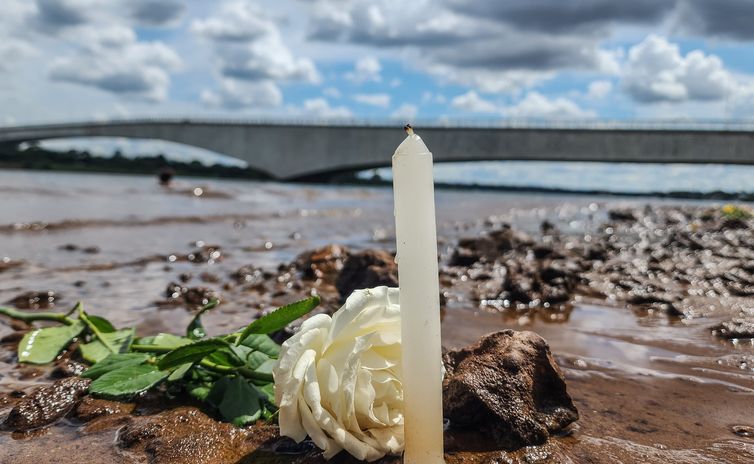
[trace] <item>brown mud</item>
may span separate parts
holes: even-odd
[[[619,202],[615,200],[556,199],[494,194],[453,192],[438,194],[444,345],[448,350],[474,344],[483,335],[508,328],[533,331],[548,340],[580,419],[543,444],[513,451],[492,451],[480,433],[450,429],[446,438],[448,463],[636,463],[754,463],[754,349],[750,331],[754,315],[754,230],[751,221],[730,221],[720,211],[720,205]],[[274,307],[316,292],[324,298],[321,310],[333,311],[352,288],[394,282],[390,194],[380,189],[324,189],[257,186],[254,195],[288,199],[288,204],[266,210],[226,199],[187,199],[172,195],[173,201],[203,201],[177,206],[176,215],[161,210],[149,214],[42,221],[20,218],[18,224],[48,224],[44,227],[4,227],[0,258],[8,265],[0,268],[0,300],[64,310],[81,298],[90,312],[108,317],[118,325],[135,325],[140,336],[160,331],[179,333],[197,306],[210,296],[219,296],[223,303],[204,319],[211,334],[232,330]],[[188,400],[145,397],[126,404],[72,395],[73,403],[61,401],[50,424],[0,432],[0,463],[165,463],[202,462],[291,463],[324,462],[310,443],[296,444],[278,437],[275,427],[264,425],[240,429],[216,421]],[[34,390],[81,372],[74,359],[63,359],[55,366],[18,366],[14,347],[26,327],[3,318],[0,322],[0,417],[4,422],[14,406],[34,395]],[[205,216],[194,211],[212,205]],[[97,246],[99,254],[80,251]],[[333,462],[351,462],[341,454]],[[238,198],[245,187],[232,187]]]

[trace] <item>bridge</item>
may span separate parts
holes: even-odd
[[[0,127],[0,144],[14,144],[51,139],[78,137],[117,137],[164,140],[201,148],[243,160],[251,167],[280,180],[311,179],[338,172],[389,166],[392,153],[404,137],[400,123],[374,125],[341,123],[331,124],[180,120],[134,120],[122,121],[44,125],[16,127]],[[495,160],[579,161],[658,163],[691,163],[754,164],[754,124],[700,124],[665,125],[629,123],[592,123],[513,124],[483,127],[462,127],[419,126],[415,128],[433,152],[436,162],[453,162]]]

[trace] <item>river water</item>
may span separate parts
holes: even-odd
[[[217,290],[226,301],[204,320],[210,332],[226,331],[247,323],[252,312],[265,305],[221,288],[219,278],[246,264],[272,270],[304,251],[332,243],[355,248],[394,248],[392,193],[389,188],[324,186],[181,178],[169,191],[160,187],[152,177],[12,171],[0,171],[0,258],[7,266],[0,274],[0,303],[8,302],[29,291],[54,292],[53,309],[65,310],[81,299],[90,312],[107,317],[117,325],[135,325],[141,336],[159,331],[180,333],[192,316],[184,307],[163,305],[167,285],[180,279]],[[443,320],[443,344],[450,349],[475,342],[480,335],[505,328],[535,331],[547,339],[560,364],[581,417],[571,436],[558,438],[552,446],[568,462],[680,462],[685,463],[754,462],[754,439],[741,435],[741,426],[754,426],[754,373],[744,360],[754,360],[754,347],[715,340],[708,329],[716,320],[676,320],[661,314],[638,314],[624,307],[578,298],[567,318],[521,317],[486,311],[470,300],[456,299],[449,304]],[[534,235],[545,218],[567,234],[584,235],[605,220],[607,208],[665,201],[466,191],[438,191],[437,196],[438,235],[442,254],[457,238],[477,233],[491,217]],[[8,455],[20,462],[56,462],[38,446],[5,433],[0,435],[0,463]],[[24,388],[39,381],[16,368],[11,355],[0,358],[0,393]],[[198,264],[180,259],[204,244],[221,246],[221,256]],[[37,441],[46,450],[58,447],[61,435],[54,430]],[[4,321],[0,321],[0,338],[13,330]],[[290,290],[291,300],[303,292]],[[111,440],[101,446],[108,453]]]

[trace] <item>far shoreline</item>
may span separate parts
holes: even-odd
[[[647,198],[664,199],[724,201],[754,202],[754,192],[727,192],[718,190],[705,192],[683,191],[670,191],[666,192],[656,191],[645,192],[615,191],[599,189],[573,189],[541,187],[537,186],[493,185],[488,184],[435,182],[435,189],[441,191],[470,191],[512,193],[532,193],[542,195],[562,195],[588,197]],[[389,188],[393,185],[388,179],[365,179],[357,177],[356,172],[335,174],[331,178],[288,181],[262,176],[256,177],[257,172],[250,176],[236,175],[224,175],[213,171],[214,166],[205,166],[204,172],[186,172],[176,171],[176,177],[191,179],[226,180],[239,181],[270,182],[288,184],[329,186],[336,187],[359,186],[364,187]],[[62,167],[51,168],[28,166],[5,166],[0,160],[0,171],[15,171],[59,173],[118,175],[146,177],[157,177],[158,171],[150,172],[144,169],[131,170],[98,168],[85,169]]]

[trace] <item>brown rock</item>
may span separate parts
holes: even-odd
[[[50,377],[55,379],[68,377],[77,376],[83,373],[87,368],[87,366],[81,363],[74,361],[70,359],[62,359],[56,363],[54,369],[50,373]]]
[[[84,422],[87,422],[99,417],[110,415],[123,414],[130,414],[135,408],[135,403],[125,403],[86,396],[77,406],[75,412],[77,418]]]
[[[3,424],[4,428],[16,431],[28,431],[49,425],[62,417],[69,412],[86,392],[91,380],[77,377],[68,377],[49,385],[38,388],[29,395],[20,400],[11,411]]]
[[[229,424],[215,421],[194,407],[179,407],[156,415],[134,417],[132,421],[123,427],[118,435],[117,444],[120,448],[133,452],[143,452],[150,456],[149,462],[179,464],[193,464],[199,462],[208,464],[237,462],[253,448],[253,444],[245,442],[249,432]]]
[[[163,302],[168,305],[179,305],[183,304],[196,307],[205,305],[214,299],[220,299],[219,293],[213,289],[205,287],[189,287],[173,282],[166,287],[165,294],[167,300]]]
[[[578,419],[578,412],[566,390],[565,380],[553,358],[545,340],[535,333],[504,330],[484,337],[475,345],[460,350],[448,352],[444,357],[447,373],[443,385],[444,414],[449,420],[453,428],[473,428],[489,439],[494,446],[507,450],[545,443],[550,433],[559,431]]]
[[[61,297],[53,291],[29,291],[20,294],[7,301],[6,303],[20,309],[46,309],[54,307],[57,299]]]
[[[346,261],[336,281],[336,286],[342,298],[346,298],[356,289],[370,288],[383,285],[391,287],[398,287],[397,267],[393,255],[383,250],[365,250],[351,255]]]
[[[733,319],[722,323],[712,328],[713,333],[719,337],[726,339],[731,339],[754,338],[754,320],[742,319]]]
[[[521,232],[513,230],[510,226],[506,224],[501,229],[488,232],[479,237],[461,239],[450,260],[450,265],[459,266],[468,266],[477,262],[493,262],[502,257],[502,255],[511,250],[532,246],[534,243],[529,236]]]
[[[347,248],[337,245],[328,245],[324,247],[303,253],[297,257],[295,263],[297,268],[301,270],[304,278],[310,279],[331,278],[334,280],[338,272],[343,268],[344,262],[348,257],[350,253]]]
[[[627,221],[634,222],[637,220],[635,215],[633,211],[629,209],[612,209],[608,211],[608,218],[612,221]]]
[[[186,258],[189,262],[196,263],[209,263],[211,264],[217,261],[221,261],[223,257],[222,247],[215,245],[206,245],[202,244],[197,249],[187,254]]]
[[[251,265],[246,265],[248,266],[243,266],[235,271],[230,275],[233,280],[237,283],[258,284],[263,283],[265,279],[264,274],[262,270]]]

